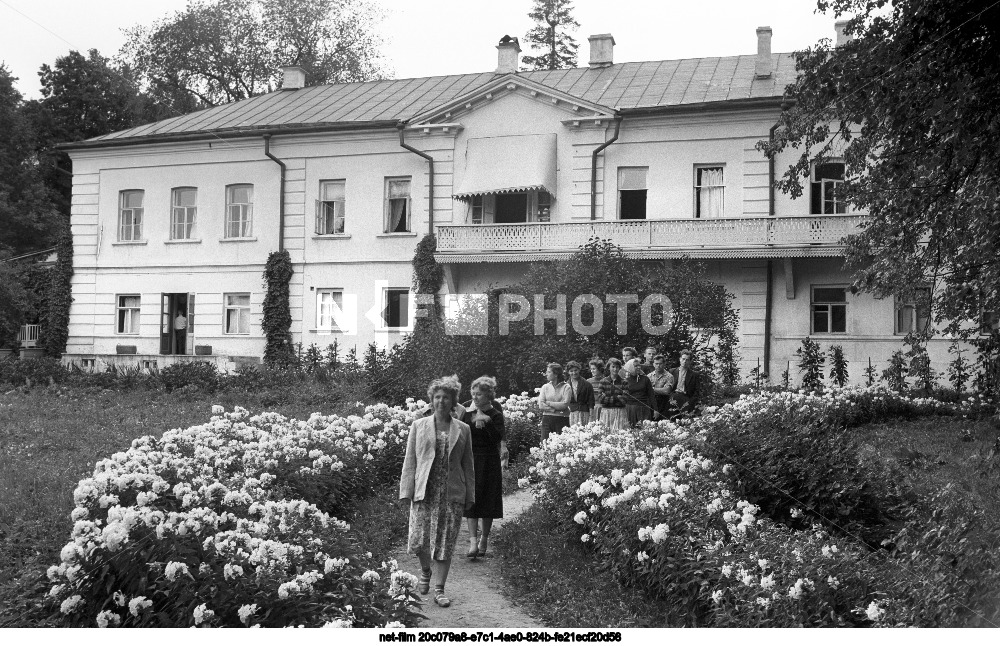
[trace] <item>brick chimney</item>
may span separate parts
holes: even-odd
[[[846,26],[849,22],[849,20],[846,19],[842,20],[835,21],[836,47],[840,47],[848,43],[852,38],[845,33]]]
[[[611,33],[599,34],[589,36],[590,53],[589,66],[592,68],[599,68],[608,67],[613,64],[613,49],[615,41]]]
[[[756,30],[758,40],[757,47],[757,56],[755,66],[755,77],[761,79],[771,77],[772,73],[771,42],[772,30],[769,26],[760,26]]]
[[[306,83],[305,71],[302,67],[296,66],[282,66],[283,75],[281,87],[282,90],[296,90],[305,87]]]
[[[519,44],[518,38],[506,35],[500,39],[499,43],[496,47],[498,51],[498,65],[496,71],[497,74],[517,73],[519,66],[519,55],[521,51]]]

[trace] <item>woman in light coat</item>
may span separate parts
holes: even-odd
[[[428,594],[432,575],[434,579],[434,601],[438,606],[447,607],[452,602],[443,592],[464,512],[472,508],[475,502],[475,475],[470,427],[452,416],[461,386],[456,376],[433,380],[428,389],[428,398],[432,404],[434,415],[414,420],[410,428],[400,482],[400,499],[411,502],[408,538],[408,553],[417,555],[421,564],[418,592]]]

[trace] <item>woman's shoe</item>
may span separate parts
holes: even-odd
[[[480,551],[478,547],[478,540],[474,537],[470,537],[470,547],[467,553],[467,558],[475,560],[480,554]]]
[[[430,587],[430,582],[432,575],[432,570],[422,570],[418,582],[418,593],[422,595],[428,594]]]
[[[478,543],[477,550],[477,554],[479,558],[485,558],[487,553],[487,547],[485,541]]]
[[[451,606],[451,600],[445,595],[443,590],[435,590],[434,600],[435,604],[443,608]]]

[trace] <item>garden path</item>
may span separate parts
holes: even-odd
[[[440,608],[433,603],[433,587],[430,594],[424,596],[424,604],[421,612],[428,617],[420,623],[420,627],[437,628],[538,628],[543,626],[501,594],[499,587],[499,563],[492,555],[492,546],[488,551],[491,555],[473,562],[464,557],[469,538],[467,527],[463,521],[445,590],[453,602],[449,608]],[[516,517],[534,502],[530,491],[520,489],[504,497],[504,518],[494,521],[494,533],[506,521]],[[417,558],[407,554],[404,546],[393,555],[404,570],[418,574],[420,567]]]

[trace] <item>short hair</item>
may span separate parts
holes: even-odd
[[[666,362],[666,358],[663,354],[658,354],[653,357],[653,362],[660,361]]]
[[[452,409],[458,404],[458,399],[461,388],[461,383],[458,378],[457,374],[449,376],[443,377],[433,380],[428,387],[427,393],[428,399],[432,402],[435,394],[439,391],[443,391],[448,393],[452,400]]]
[[[638,356],[638,353],[635,348],[630,346],[625,346],[627,347],[622,348],[622,353],[629,352],[634,355]]]
[[[687,348],[683,348],[679,353],[678,357],[684,357],[682,356],[687,355],[693,358],[694,354],[691,350]]]
[[[477,390],[488,393],[491,399],[495,396],[495,392],[497,383],[495,378],[484,375],[474,380],[470,387],[470,393],[475,393]]]
[[[563,377],[563,366],[558,363],[553,362],[547,364],[547,370],[552,370],[556,375],[557,380],[561,380]]]
[[[607,367],[609,372],[614,372],[614,366],[617,366],[619,369],[623,365],[621,360],[616,357],[610,357],[607,362]]]
[[[580,370],[582,367],[580,363],[574,360],[570,360],[572,361],[567,362],[566,367],[567,372],[572,369]]]
[[[605,367],[605,362],[598,357],[594,357],[589,361],[588,365],[592,368],[596,366],[599,370],[603,371]]]
[[[650,345],[645,348],[645,350],[653,350],[655,354],[656,352],[657,354],[657,348],[654,346]]]

